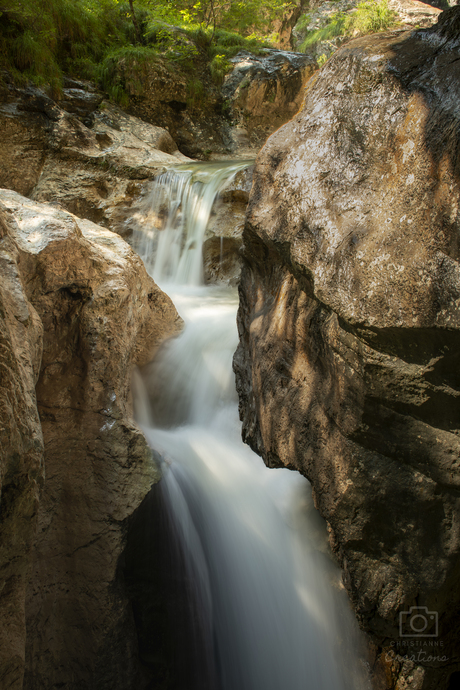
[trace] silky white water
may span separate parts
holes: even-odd
[[[151,216],[151,227],[140,226],[134,231],[133,246],[142,257],[148,271],[157,282],[168,282],[198,286],[203,283],[202,246],[205,232],[217,194],[238,172],[248,166],[253,161],[233,161],[225,163],[182,164],[168,170],[159,177],[145,201]]]
[[[288,469],[269,469],[242,441],[231,362],[237,343],[236,319],[237,293],[229,289],[177,284],[178,280],[194,282],[197,273],[188,269],[190,262],[176,263],[175,284],[162,285],[171,296],[186,325],[180,336],[166,344],[145,374],[135,382],[135,411],[150,444],[162,457],[163,477],[160,483],[182,550],[205,632],[207,653],[217,672],[205,687],[227,690],[363,690],[369,688],[364,667],[358,660],[359,634],[338,574],[327,553],[325,529],[313,506],[308,481]],[[202,227],[194,236],[205,235]],[[172,276],[166,267],[164,275]],[[162,257],[163,267],[169,263]]]

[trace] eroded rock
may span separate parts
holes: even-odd
[[[221,191],[214,203],[206,231],[203,252],[204,275],[206,283],[214,283],[223,282],[234,286],[238,284],[241,268],[240,252],[242,245],[242,237],[249,195],[252,184],[253,165],[237,173]]]
[[[356,40],[343,47],[308,84],[303,111],[270,138],[257,159],[244,236],[245,265],[242,275],[239,317],[240,344],[234,360],[244,438],[272,466],[284,465],[301,471],[311,480],[317,507],[329,523],[331,543],[342,564],[346,584],[362,626],[373,634],[392,687],[447,689],[451,672],[459,669],[460,553],[460,364],[459,171],[458,162],[460,95],[460,7],[445,11],[434,29],[379,35]],[[425,637],[416,630],[426,619]],[[402,644],[415,640],[415,650]]]
[[[30,552],[35,535],[39,495],[44,478],[43,437],[36,403],[35,388],[40,370],[43,335],[43,327],[39,317],[26,295],[17,266],[17,247],[11,239],[5,217],[0,208],[0,421],[0,680],[0,687],[21,690],[23,681],[25,649],[25,608],[26,590],[29,578]]]
[[[231,109],[232,115],[240,130],[244,130],[247,134],[246,146],[258,147],[264,143],[268,135],[287,121],[299,110],[304,98],[304,86],[317,68],[316,62],[309,56],[299,53],[284,51],[267,50],[266,55],[255,56],[243,50],[231,61],[235,64],[232,71],[226,78],[222,92]],[[236,144],[242,146],[237,137],[242,133],[237,129],[235,133],[237,138]]]
[[[159,341],[177,331],[180,321],[172,304],[147,275],[141,261],[119,236],[59,209],[27,200],[11,190],[0,190],[0,212],[2,221],[1,258],[7,280],[2,283],[4,343],[6,386],[2,393],[8,426],[6,452],[2,460],[2,558],[0,595],[1,635],[9,642],[0,651],[0,678],[13,688],[22,688],[25,632],[27,628],[25,688],[36,690],[54,687],[127,688],[139,682],[135,629],[129,603],[121,585],[117,563],[125,543],[127,521],[159,476],[145,439],[132,420],[129,392],[131,365],[146,363]]]
[[[0,108],[0,126],[2,130],[2,139],[0,143],[0,185],[36,200],[55,203],[75,214],[104,226],[124,236],[133,232],[132,218],[138,211],[136,201],[148,182],[167,167],[187,159],[177,150],[177,146],[167,130],[144,122],[135,117],[127,115],[114,105],[108,104],[95,108],[102,95],[97,92],[80,89],[66,89],[64,99],[58,104],[41,91],[33,88],[21,90],[12,88],[4,94]],[[87,127],[82,102],[88,93],[88,110],[91,117],[91,127]],[[68,112],[60,106],[67,106],[73,112]]]

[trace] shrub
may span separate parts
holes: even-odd
[[[307,32],[306,36],[300,44],[299,49],[304,52],[315,52],[320,45],[327,50],[324,54],[322,65],[327,59],[327,52],[331,53],[335,48],[334,39],[341,37],[350,37],[383,31],[397,24],[397,14],[388,7],[388,0],[362,0],[352,12],[337,12],[330,15],[324,25],[316,29]],[[307,14],[300,18],[296,28],[301,30],[307,28],[312,18]]]
[[[210,69],[213,80],[217,85],[223,83],[226,74],[232,69],[232,65],[227,59],[224,54],[220,55],[215,55],[210,64]]]
[[[397,16],[395,12],[390,9],[388,5],[388,0],[365,0],[358,4],[355,11],[350,15],[347,29],[349,34],[356,34],[363,35],[383,31],[395,25]]]
[[[314,51],[318,44],[330,41],[332,39],[345,34],[346,33],[347,17],[345,13],[335,13],[330,15],[327,24],[317,29],[308,32],[306,36],[298,48],[303,52]]]

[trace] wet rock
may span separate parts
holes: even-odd
[[[222,189],[214,203],[206,231],[203,249],[203,261],[205,281],[209,283],[216,283],[221,282],[235,286],[238,282],[241,269],[240,251],[242,246],[242,237],[249,194],[252,185],[253,165],[237,173],[235,177]]]
[[[206,236],[241,238],[243,230],[247,205],[252,182],[253,166],[249,167],[238,173],[220,192],[213,206],[212,211],[207,228]]]
[[[94,88],[90,82],[74,80],[67,78],[64,81],[64,87],[62,95],[58,102],[61,109],[78,116],[86,126],[91,127],[94,123],[94,115],[104,98],[103,94]]]
[[[244,129],[252,146],[260,146],[273,131],[290,119],[299,109],[303,101],[305,85],[317,67],[315,61],[307,55],[285,51],[267,50],[264,56],[255,56],[243,50],[231,60],[234,64],[234,69],[226,78],[222,91],[223,97],[229,105],[232,117],[239,127]]]
[[[393,687],[447,689],[451,672],[459,671],[460,553],[460,402],[459,398],[460,342],[459,195],[460,7],[443,12],[436,27],[411,33],[397,32],[354,40],[339,51],[308,84],[303,110],[270,138],[257,159],[244,236],[244,266],[241,279],[239,321],[240,344],[234,359],[244,438],[270,465],[296,468],[311,480],[317,507],[328,522],[332,545],[342,565],[344,580],[362,626],[372,634]]]
[[[222,237],[210,237],[204,242],[203,249],[203,260],[204,274],[206,283],[224,283],[233,286],[238,284],[241,268],[240,253],[242,242],[240,238]]]
[[[53,687],[126,688],[140,683],[135,630],[130,606],[119,579],[118,560],[124,547],[128,520],[159,476],[143,435],[133,422],[129,390],[131,365],[145,363],[160,340],[177,331],[180,322],[172,304],[147,275],[141,261],[118,235],[56,208],[31,201],[9,190],[0,190],[2,284],[0,288],[3,373],[1,392],[3,438],[0,471],[2,482],[1,510],[0,623],[0,676],[2,687],[21,688],[26,657],[24,688],[36,690]]]

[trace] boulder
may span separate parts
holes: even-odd
[[[231,61],[234,65],[232,72],[226,77],[222,90],[223,97],[227,103],[236,128],[237,145],[243,129],[247,136],[246,146],[259,147],[264,143],[268,135],[287,121],[299,110],[304,98],[304,86],[317,68],[316,62],[309,56],[299,53],[267,49],[262,56],[256,56],[243,50]]]
[[[129,519],[160,475],[143,435],[132,420],[130,389],[131,366],[146,364],[160,340],[178,331],[181,322],[172,304],[147,275],[142,262],[118,235],[52,206],[31,201],[10,190],[0,190],[2,284],[0,288],[2,341],[1,357],[3,376],[0,396],[2,413],[1,498],[0,638],[0,682],[2,687],[23,688],[30,690],[47,690],[51,687],[113,689],[137,686],[141,681],[135,627],[129,602],[123,587],[118,564],[125,545]]]
[[[0,436],[0,687],[21,690],[24,670],[26,626],[25,621],[25,603],[31,558],[30,554],[35,535],[40,491],[44,478],[43,438],[36,402],[35,388],[40,372],[43,336],[43,325],[36,311],[26,296],[25,288],[20,278],[17,262],[17,247],[11,239],[5,216],[0,212],[0,417],[1,421]]]
[[[441,690],[449,687],[449,677],[459,671],[460,569],[460,276],[459,255],[460,7],[444,11],[435,27],[413,32],[393,32],[354,40],[338,51],[307,85],[304,107],[294,119],[271,136],[256,161],[244,235],[244,257],[238,318],[240,341],[234,361],[244,438],[269,466],[286,466],[302,472],[311,482],[317,507],[328,523],[331,544],[343,568],[343,577],[362,627],[370,633],[390,687]]]

